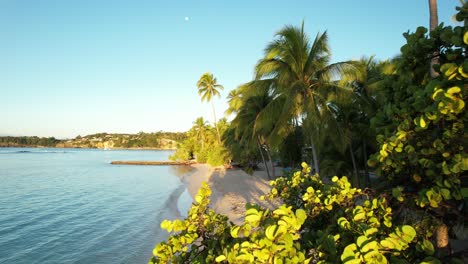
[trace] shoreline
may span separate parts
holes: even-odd
[[[233,169],[226,169],[223,167],[212,167],[206,164],[194,164],[190,166],[194,169],[194,172],[185,176],[182,180],[186,187],[188,192],[194,201],[197,193],[203,182],[207,182],[213,192],[210,198],[210,207],[216,212],[227,216],[229,220],[236,224],[241,224],[243,220],[246,211],[245,207],[247,203],[255,203],[267,208],[272,208],[278,205],[278,202],[264,201],[260,200],[260,196],[268,193],[272,189],[267,178],[266,171],[262,170],[254,171],[253,175],[248,174],[242,170],[237,168]]]

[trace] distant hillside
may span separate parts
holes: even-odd
[[[43,147],[54,147],[59,143],[62,141],[52,137],[47,138],[34,136],[28,137],[24,136],[20,137],[6,136],[1,136],[0,139],[0,147],[26,147],[30,146]]]
[[[141,132],[137,134],[115,134],[101,133],[84,136],[78,136],[74,139],[66,140],[60,140],[53,138],[25,137],[0,137],[0,147],[47,147],[70,148],[82,148],[123,149],[174,149],[177,147],[177,143],[186,137],[185,133],[173,132],[167,132],[145,133]]]

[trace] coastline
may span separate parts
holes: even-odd
[[[267,178],[266,172],[261,170],[255,171],[252,176],[240,169],[226,169],[223,167],[212,167],[206,164],[193,164],[194,172],[184,177],[183,181],[190,195],[194,199],[203,182],[207,182],[212,190],[212,194],[210,198],[210,207],[218,213],[228,216],[229,220],[236,224],[242,223],[245,212],[245,207],[247,203],[255,203],[267,208],[271,208],[277,205],[277,202],[265,201],[260,200],[260,196],[268,193],[272,189]]]

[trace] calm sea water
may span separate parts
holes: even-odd
[[[191,172],[183,166],[139,166],[109,165],[111,160],[166,160],[172,152],[168,151],[102,150],[64,149],[0,148],[0,263],[148,263],[154,245],[167,237],[167,233],[158,227],[163,219],[173,219],[185,214],[192,201],[182,181],[183,176]]]

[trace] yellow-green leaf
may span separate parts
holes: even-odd
[[[219,255],[221,256],[216,257],[215,261],[218,262],[218,263],[223,261],[227,259],[226,258],[224,255]]]
[[[419,125],[423,128],[425,128],[427,125],[423,117],[421,117],[419,123]]]
[[[448,94],[454,94],[459,93],[461,92],[461,88],[456,86],[449,88],[447,91]]]
[[[266,237],[271,240],[274,240],[276,231],[278,227],[279,226],[273,225],[266,227],[265,233]]]
[[[233,228],[232,226],[230,233],[233,238],[237,238],[240,230],[240,227],[238,226],[234,226]]]
[[[199,203],[197,204],[201,203],[202,199],[203,199],[202,195],[198,194],[197,194],[195,198],[196,203]]]

